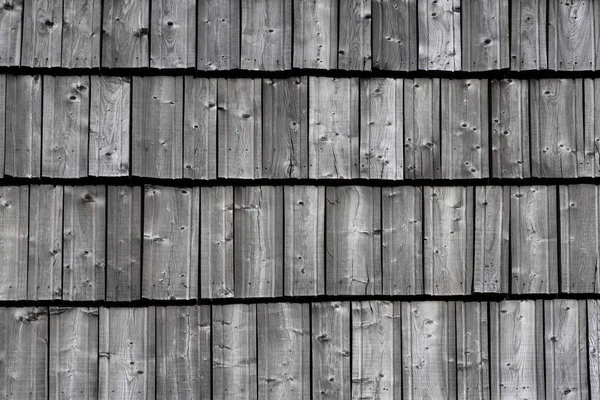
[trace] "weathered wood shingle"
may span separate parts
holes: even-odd
[[[21,57],[22,33],[23,0],[6,0],[0,10],[0,66],[19,66]]]
[[[189,68],[195,67],[196,59],[196,0],[151,0],[151,15],[150,30],[151,34],[150,47],[150,67],[162,69]]]
[[[103,2],[102,39],[102,66],[108,68],[141,68],[149,66],[149,41],[150,15],[150,0],[107,0]]]
[[[62,53],[62,58],[61,66],[65,68],[96,68],[100,67],[101,48],[102,0],[63,0]]]

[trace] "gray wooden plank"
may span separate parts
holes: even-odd
[[[312,371],[312,397],[318,399],[346,399],[351,397],[351,335],[350,302],[323,302],[311,304],[311,333]]]
[[[247,78],[233,79],[219,78],[217,91],[218,147],[218,177],[246,179],[260,178],[262,174],[262,88],[261,79]]]
[[[48,309],[44,307],[29,307],[25,308],[7,307],[0,307],[0,396],[5,399],[48,399],[47,367],[48,363]]]
[[[360,177],[368,179],[381,179],[402,180],[404,175],[403,100],[403,80],[387,78],[373,78],[360,80],[360,95]]]
[[[99,393],[98,398],[102,400],[117,399],[155,399],[156,353],[156,312],[155,307],[126,308],[122,307],[108,308],[101,307],[100,311],[99,326]]]
[[[29,240],[27,253],[28,257],[28,274],[27,281],[28,287],[27,300],[53,300],[62,298],[63,237],[63,196],[64,190],[62,186],[42,185],[31,185],[29,196]]]
[[[589,392],[590,398],[594,400],[600,399],[600,300],[596,299],[587,299],[587,328],[588,336],[587,340],[588,350],[587,358],[588,356],[589,380],[590,381]]]
[[[240,0],[206,0],[197,2],[197,19],[198,23],[197,40],[197,70],[225,70],[236,69],[240,67],[240,27],[241,23],[240,14]]]
[[[286,296],[316,296],[325,294],[325,248],[324,244],[325,236],[325,187],[307,186],[284,186],[284,288]]]
[[[339,17],[342,22],[339,26],[338,45],[338,69],[345,70],[349,70],[370,71],[372,62],[371,39],[371,22],[372,18],[371,9],[371,0],[339,0]]]
[[[294,0],[293,64],[293,68],[312,69],[336,69],[338,58],[338,30],[339,0]]]
[[[472,293],[474,255],[473,248],[474,243],[473,202],[474,198],[473,187],[454,186],[456,187],[424,187],[424,290],[426,294],[439,295],[467,295]]]
[[[27,296],[27,275],[29,215],[29,186],[0,186],[0,263],[1,267],[0,272],[0,300],[25,300]]]
[[[19,66],[21,57],[22,32],[23,0],[6,0],[2,8],[0,8],[0,66]]]
[[[4,178],[5,162],[5,144],[6,140],[5,136],[6,132],[7,116],[8,108],[6,104],[7,88],[7,75],[2,74],[0,77],[0,145],[0,164],[0,178]]]
[[[512,19],[511,20],[511,69],[517,71],[546,69],[548,65],[547,48],[547,29],[543,28],[547,26],[547,0],[511,0],[510,6]]]
[[[183,77],[165,76],[150,76],[146,77],[133,77],[132,120],[132,159],[133,163],[132,174],[136,176],[175,179],[182,177],[183,127]]]
[[[414,295],[423,294],[423,193],[421,187],[401,186],[397,187],[382,187],[382,270],[383,295]]]
[[[310,304],[304,303],[272,303],[268,304],[257,304],[258,384],[258,399],[305,399],[311,397],[310,366]]]
[[[42,129],[43,133],[42,150],[42,175],[46,177],[59,178],[77,178],[87,176],[88,168],[89,101],[90,85],[90,77],[70,76],[47,76],[43,80],[43,116]]]
[[[235,399],[257,399],[257,330],[256,326],[257,318],[256,304],[232,304],[228,305],[216,305],[212,307],[213,383],[213,397],[222,400]]]
[[[262,156],[263,178],[287,179],[292,178],[308,178],[308,77],[294,77],[285,79],[265,79],[262,86],[263,98],[262,106],[263,110]]]
[[[105,296],[106,250],[106,186],[64,186],[64,212],[63,235],[64,256],[63,261],[63,300],[79,301],[104,300]]]
[[[489,354],[488,313],[488,304],[483,302],[456,302],[456,348],[457,394],[459,399],[471,399],[490,400]]]
[[[151,0],[151,14],[150,67],[164,69],[187,68],[195,67],[196,59],[196,0]]]
[[[419,52],[418,69],[423,70],[461,71],[461,0],[424,0],[419,3],[418,12],[418,28]]]
[[[61,48],[63,21],[63,0],[29,0],[24,3],[23,12],[23,31],[21,57],[21,66],[34,67],[60,67],[61,63]]]
[[[442,167],[442,178],[453,179],[487,178],[489,174],[488,138],[488,81],[484,79],[447,80],[442,80],[441,137]]]
[[[585,140],[583,152],[578,152],[578,161],[580,166],[584,166],[585,170],[590,172],[590,176],[600,176],[600,153],[597,146],[600,146],[600,83],[595,79],[588,78],[584,80],[584,95],[583,99],[584,115],[584,133],[583,137]],[[600,7],[598,7],[599,11],[600,14]]]
[[[107,249],[106,272],[106,301],[132,301],[140,299],[141,291],[142,231],[142,189],[139,185],[134,187],[126,186],[108,186],[107,199]]]
[[[101,0],[63,0],[62,55],[62,59],[61,66],[65,68],[100,68],[101,42],[102,5]]]
[[[103,4],[102,39],[102,67],[111,68],[140,68],[149,66],[149,54],[150,0],[104,0]]]
[[[358,178],[360,173],[359,162],[360,153],[359,146],[359,78],[342,78],[314,77],[310,76],[309,81],[309,178],[322,179],[351,179]]]
[[[99,313],[98,308],[82,307],[50,307],[49,328],[49,388],[50,398],[56,399],[65,398],[69,399],[74,398],[85,400],[96,399],[98,394],[98,353],[99,331]]]
[[[200,191],[199,187],[191,188],[185,188],[150,186],[144,186],[143,248],[142,298],[171,300],[180,299],[197,299],[198,294],[199,236],[200,206]]]
[[[372,32],[373,68],[382,70],[407,71],[417,70],[418,39],[417,30],[417,0],[373,0],[372,5],[373,22]]]
[[[131,79],[123,77],[101,76],[91,76],[91,100],[89,138],[89,176],[128,176],[130,171],[130,141],[131,89]]]
[[[199,311],[198,324],[199,348],[200,352],[199,356],[200,370],[200,385],[199,390],[201,397],[212,398],[212,369],[213,365],[212,352],[212,307],[209,305],[198,305]]]

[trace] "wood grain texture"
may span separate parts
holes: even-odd
[[[102,39],[102,67],[111,68],[141,68],[149,66],[149,52],[150,0],[105,0],[103,4]]]
[[[294,4],[293,63],[293,68],[312,69],[336,69],[338,60],[338,30],[339,0],[293,0]]]
[[[23,0],[5,0],[0,10],[0,66],[18,66],[21,60],[22,32]]]
[[[182,178],[183,126],[183,77],[154,76],[152,77],[133,77],[132,126],[132,157],[133,163],[132,174],[137,176],[172,179]]]
[[[371,22],[372,18],[371,9],[371,0],[339,0],[339,17],[342,22],[339,26],[338,47],[338,69],[345,70],[349,70],[370,71],[372,62],[371,41]]]
[[[131,79],[125,77],[91,76],[91,100],[89,138],[89,176],[128,176],[130,172],[130,126],[131,104]],[[146,114],[145,118],[150,117]]]
[[[283,194],[283,186],[252,186],[247,187],[235,186],[234,191],[234,232],[235,236],[234,245],[234,255],[235,297],[243,298],[262,297],[280,297],[283,293]]]
[[[102,8],[102,4],[101,0],[63,0],[62,54],[62,59],[61,66],[64,68],[96,68],[100,67],[100,61],[101,51],[100,44],[101,38]]]
[[[262,106],[263,112],[262,153],[263,178],[285,179],[296,178],[308,178],[308,76],[283,79],[264,79],[262,86],[263,99]]]
[[[418,56],[417,13],[417,0],[373,0],[371,5],[373,14],[372,31],[373,68],[382,70],[405,71],[412,71],[417,69]]]
[[[317,296],[325,293],[325,192],[325,187],[307,186],[284,186],[284,287],[286,296]]]
[[[368,179],[381,179],[400,180],[404,178],[403,101],[403,80],[386,78],[361,79],[360,86],[360,109],[360,177]]]
[[[590,398],[595,400],[600,398],[600,300],[596,299],[587,299],[587,316],[588,338],[588,362],[590,386]]]
[[[547,0],[511,0],[510,10],[511,8],[511,69],[516,71],[545,69],[548,67],[547,46],[547,9]]]
[[[587,78],[589,79],[584,79],[584,94],[583,98],[584,116],[584,136],[585,140],[583,152],[578,154],[579,166],[584,166],[586,172],[590,172],[590,176],[600,176],[600,152],[598,149],[600,146],[600,80]],[[600,7],[598,7],[599,11],[600,14]]]
[[[0,300],[25,300],[27,296],[27,276],[29,213],[29,186],[0,186],[0,266]]]
[[[490,400],[489,355],[488,312],[488,304],[481,302],[456,302],[456,351],[457,393],[459,399],[475,399]]]
[[[381,188],[359,186],[326,187],[326,207],[325,211],[326,221],[326,294],[331,295],[374,295],[382,293],[381,242]]]
[[[63,21],[63,0],[29,0],[24,3],[23,12],[23,31],[21,57],[21,66],[32,67],[60,67],[61,63],[61,48]]]
[[[424,290],[426,294],[439,295],[467,295],[472,293],[474,253],[473,251],[474,241],[473,207],[474,193],[473,187],[424,187]]]
[[[7,110],[6,103],[7,79],[6,75],[0,75],[0,144],[4,144],[6,140],[5,136],[6,132],[7,117],[6,114]],[[5,162],[5,145],[0,147],[0,178],[4,178]]]
[[[309,178],[322,179],[351,179],[358,178],[360,173],[359,162],[360,151],[359,146],[359,80],[354,78],[309,77]]]
[[[105,300],[106,253],[106,186],[64,186],[64,212],[63,235],[64,256],[63,261],[63,299],[73,301]]]
[[[198,23],[197,40],[197,60],[196,67],[200,70],[223,70],[238,69],[240,65],[240,27],[241,23],[240,14],[240,0],[207,0],[197,2],[197,19]]]
[[[441,127],[442,178],[451,179],[489,178],[489,167],[488,144],[489,140],[488,101],[488,80],[464,79],[466,80],[442,80],[441,101],[441,116],[442,122]]]
[[[418,26],[419,54],[418,69],[423,70],[461,71],[461,0],[424,0],[419,3],[418,12]]]
[[[414,295],[423,294],[423,192],[421,187],[401,186],[397,187],[382,187],[382,265],[383,295]]]
[[[43,177],[60,178],[77,178],[87,176],[88,164],[88,150],[90,77],[68,76],[50,76],[46,75],[43,80],[43,118],[42,129],[43,133],[42,152],[42,173]]]
[[[195,67],[196,59],[196,0],[151,0],[151,14],[150,67],[164,69],[187,68]]]
[[[142,298],[170,300],[181,299],[198,299],[198,274],[199,256],[198,252],[200,209],[200,191],[199,187],[187,188],[145,186],[144,191],[143,250]]]

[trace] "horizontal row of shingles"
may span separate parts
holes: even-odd
[[[0,108],[0,144],[0,173],[16,177],[34,177],[77,178],[89,176],[135,176],[170,179],[262,178],[361,179],[453,179],[555,177],[567,178],[600,176],[600,83],[595,79],[485,80],[421,79],[300,77],[284,79],[214,79],[185,77],[117,77],[0,75]]]
[[[600,399],[600,334],[600,303],[596,300],[556,300],[484,302],[393,302],[384,301],[246,304],[133,308],[0,308],[0,394],[7,399],[75,398],[86,399],[199,399],[203,398],[236,399],[400,399]]]
[[[339,186],[335,187],[299,186],[205,187],[199,188],[145,187],[142,199],[142,187],[86,186],[0,186],[0,262],[4,276],[0,284],[0,300],[20,300],[129,301],[138,299],[263,298],[287,296],[352,295],[468,295],[474,293],[600,293],[599,188],[593,184],[564,186],[398,187]]]
[[[453,0],[260,0],[106,0],[100,0],[4,0],[0,12],[0,66],[91,68],[101,66],[107,68],[196,68],[200,70],[288,70],[294,68],[358,70],[455,70],[478,71],[511,68],[515,70],[600,70],[600,34],[595,28],[600,22],[600,7],[595,1],[577,0],[568,1],[552,0],[491,0],[469,1]]]

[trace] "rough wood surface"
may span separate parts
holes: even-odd
[[[417,0],[373,0],[372,4],[373,22],[372,32],[373,68],[382,70],[407,71],[417,69],[418,40],[417,29]]]
[[[23,0],[6,0],[0,10],[0,66],[19,66],[21,57],[22,32]]]
[[[60,67],[61,63],[61,47],[63,24],[63,0],[27,0],[23,9],[23,31],[21,57],[21,66],[34,67]]]
[[[339,17],[341,22],[339,26],[338,47],[338,69],[345,70],[349,70],[370,71],[372,62],[371,45],[371,22],[372,18],[371,9],[371,0],[339,0]]]
[[[545,28],[547,24],[547,0],[511,0],[511,69],[517,71],[546,69],[548,65],[547,56],[547,29]]]
[[[418,6],[418,25],[419,55],[418,68],[424,70],[461,71],[461,0],[421,0]]]
[[[339,0],[294,0],[293,61],[293,67],[307,69],[336,69],[338,60],[338,30]]]
[[[600,145],[600,79],[584,79],[584,95],[583,99],[584,115],[584,136],[585,140],[583,153],[579,153],[578,161],[580,166],[584,165],[587,172],[588,170],[591,176],[600,176],[600,151],[597,150]],[[600,6],[598,10],[600,15]]]
[[[0,145],[6,141],[5,136],[6,130],[7,118],[6,113],[8,109],[6,105],[7,79],[6,75],[0,75]],[[4,178],[5,162],[5,146],[0,146],[0,178]]]
[[[197,2],[197,18],[198,24],[197,39],[197,60],[196,67],[200,70],[226,70],[239,68],[240,64],[240,0],[207,0]]]
[[[63,0],[62,54],[62,59],[61,66],[64,68],[96,68],[100,67],[100,62],[101,48],[100,50],[102,1],[100,0]]]
[[[596,299],[587,299],[587,306],[588,358],[589,377],[590,383],[590,390],[589,394],[591,399],[596,399],[600,398],[600,300]]]
[[[150,0],[104,0],[103,5],[102,38],[102,66],[109,68],[141,68],[149,66],[149,52]]]
[[[471,399],[490,400],[489,356],[488,313],[488,304],[477,302],[456,302],[456,347],[457,393],[459,399]]]
[[[151,0],[151,17],[150,64],[151,68],[167,69],[195,67],[196,59],[196,0]]]
[[[0,186],[0,300],[25,300],[27,296],[27,276],[29,213],[29,186]]]

